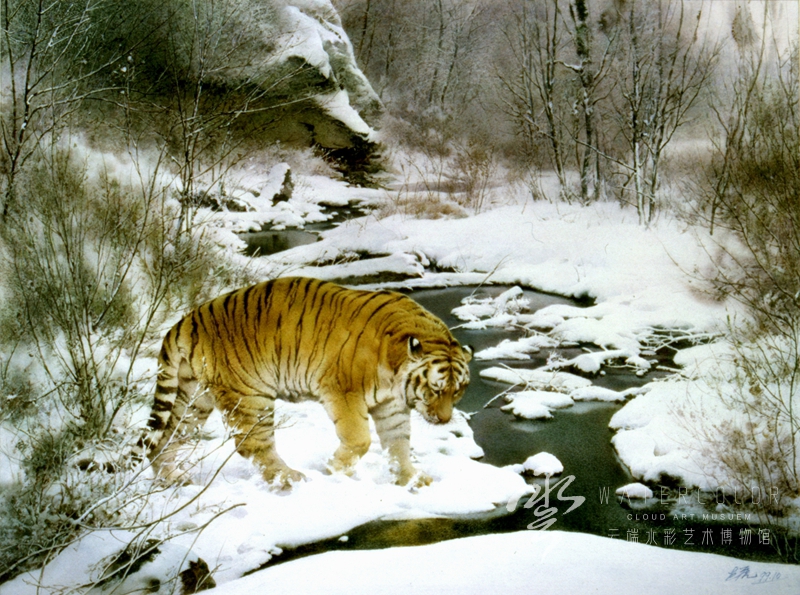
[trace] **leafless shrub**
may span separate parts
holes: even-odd
[[[498,163],[493,149],[473,140],[456,148],[452,161],[452,168],[455,173],[460,184],[459,192],[453,195],[457,202],[477,214],[481,212],[489,203],[491,196],[491,187],[498,170]]]
[[[177,232],[176,206],[171,204],[165,189],[143,180],[138,189],[120,184],[104,174],[92,180],[85,167],[69,151],[55,148],[39,154],[24,175],[25,180],[2,228],[2,288],[5,298],[0,318],[0,337],[6,356],[2,362],[2,417],[14,420],[18,435],[16,450],[23,473],[18,482],[0,492],[2,547],[0,551],[0,577],[40,561],[84,529],[118,523],[120,507],[129,502],[130,481],[125,473],[138,432],[129,429],[129,412],[152,399],[147,389],[151,380],[137,371],[137,359],[154,353],[164,323],[177,311],[220,292],[220,284],[237,282],[237,273],[214,261],[215,248],[198,231],[192,237]],[[31,376],[14,361],[14,354],[29,354]]]
[[[766,28],[770,14],[765,4],[765,26],[759,39],[755,31],[745,39],[737,36],[738,65],[728,93],[718,99],[715,108],[721,131],[711,162],[694,188],[702,199],[693,212],[693,219],[708,222],[711,241],[718,237],[717,247],[722,257],[710,281],[717,295],[731,298],[744,306],[747,319],[731,322],[728,339],[734,355],[733,376],[720,383],[718,394],[735,415],[715,430],[718,435],[708,453],[709,460],[717,462],[742,487],[755,486],[762,491],[777,489],[781,498],[767,511],[773,515],[785,514],[800,493],[798,470],[800,419],[800,201],[800,123],[797,100],[800,93],[797,46],[787,53],[772,45]],[[729,243],[724,236],[732,236],[737,242]]]

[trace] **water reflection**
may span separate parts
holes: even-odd
[[[249,256],[262,256],[275,254],[298,246],[310,244],[318,241],[318,236],[314,233],[302,230],[294,229],[288,229],[284,230],[270,230],[244,233],[240,234],[241,239],[247,244],[244,253]]]

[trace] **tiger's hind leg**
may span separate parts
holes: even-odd
[[[200,389],[199,384],[188,362],[184,360],[178,367],[177,382],[177,395],[165,423],[161,438],[151,450],[149,456],[156,476],[174,483],[188,482],[185,473],[176,462],[178,454],[196,428],[202,427],[214,408],[214,400],[209,391]]]
[[[261,395],[247,395],[225,388],[216,388],[218,402],[225,412],[229,423],[235,431],[234,437],[237,453],[246,458],[252,458],[253,462],[260,468],[265,481],[280,489],[290,489],[293,483],[306,479],[302,473],[290,468],[278,454],[275,446],[274,425],[274,397]]]

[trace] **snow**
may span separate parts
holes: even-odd
[[[720,387],[712,374],[729,356],[728,344],[718,342],[682,350],[676,357],[676,363],[684,365],[682,375],[646,384],[647,391],[628,403],[611,418],[610,427],[618,431],[611,442],[635,478],[656,483],[662,476],[681,478],[685,484],[710,491],[721,489],[726,492],[734,488],[723,471],[715,467],[712,459],[704,455],[710,447],[707,432],[715,432],[711,424],[722,424],[736,414],[717,397]]]
[[[79,576],[85,585],[104,582],[88,591],[88,595],[101,595],[107,593],[154,593],[158,595],[170,595],[174,592],[180,592],[180,586],[176,590],[175,578],[179,573],[189,568],[190,562],[196,562],[198,557],[188,548],[168,542],[156,545],[147,544],[141,535],[128,531],[111,530],[92,532],[75,541],[62,551],[41,571],[25,573],[0,586],[0,595],[38,595],[42,593],[53,593],[76,586],[75,581]],[[133,568],[123,577],[115,577],[113,564],[132,542],[137,544],[136,550],[143,554],[153,551],[154,557],[138,568]]]
[[[375,132],[360,116],[351,105],[347,91],[343,89],[331,95],[317,98],[316,101],[329,115],[343,123],[351,130],[360,134],[365,138],[369,140],[375,140]]]
[[[377,95],[364,75],[357,66],[352,46],[336,11],[328,0],[297,0],[283,6],[279,16],[281,33],[272,41],[280,51],[272,59],[282,63],[293,57],[298,57],[318,70],[323,77],[333,81],[339,90],[332,93],[316,96],[315,101],[331,116],[353,131],[360,134],[367,140],[375,140],[375,132],[364,120],[354,104],[380,103]],[[349,85],[349,90],[360,95],[351,103],[345,84]],[[337,72],[337,67],[344,72]]]
[[[647,370],[650,368],[650,362],[636,355],[631,351],[623,349],[617,350],[604,350],[582,354],[572,359],[559,362],[559,367],[567,367],[572,366],[585,373],[597,373],[606,362],[619,359],[624,360],[626,364]]]
[[[461,327],[472,329],[482,329],[490,327],[503,327],[508,326],[516,320],[515,314],[525,309],[529,301],[522,297],[523,291],[520,287],[516,286],[505,291],[495,298],[467,298],[462,306],[455,308],[452,312],[457,318],[466,321]]]
[[[152,497],[149,506],[151,517],[156,519],[170,511],[180,510],[159,525],[164,533],[176,527],[201,526],[221,510],[239,504],[244,504],[219,517],[199,534],[176,538],[175,543],[190,547],[212,567],[218,568],[214,575],[218,584],[232,580],[268,561],[283,549],[341,535],[356,526],[375,520],[408,519],[488,513],[510,500],[530,492],[531,488],[515,472],[474,461],[484,453],[475,443],[465,415],[457,410],[448,424],[432,425],[412,411],[412,449],[416,467],[433,477],[433,484],[418,489],[395,485],[392,471],[373,428],[372,447],[356,466],[352,476],[326,474],[325,466],[338,444],[334,427],[321,405],[313,402],[287,403],[278,401],[275,416],[281,421],[275,435],[279,452],[289,465],[305,474],[307,479],[294,485],[290,494],[271,492],[253,464],[235,454],[219,414],[214,414],[205,429],[208,439],[201,441],[188,456],[197,466],[189,471],[195,484]],[[179,510],[190,502],[190,508]]]
[[[480,375],[485,378],[516,385],[522,385],[531,389],[549,389],[555,391],[569,393],[574,390],[590,387],[593,383],[589,380],[569,373],[539,369],[525,369],[505,367],[492,367],[481,370]]]
[[[653,498],[653,491],[645,485],[638,483],[632,483],[621,487],[616,490],[616,495],[631,499],[640,499],[647,500]]]
[[[522,472],[529,472],[536,476],[544,475],[548,477],[562,473],[564,469],[563,464],[552,454],[545,452],[541,452],[527,458],[522,465]]]
[[[507,534],[493,534],[460,539],[422,546],[365,551],[335,551],[290,562],[260,571],[211,591],[215,595],[261,595],[266,590],[282,594],[305,593],[348,594],[352,593],[397,594],[413,592],[423,594],[479,594],[488,593],[529,594],[597,593],[601,595],[640,595],[644,590],[655,595],[683,593],[733,594],[758,592],[767,595],[795,595],[800,587],[800,567],[738,560],[717,555],[687,552],[583,534],[558,531],[524,531]]]
[[[530,419],[548,419],[552,417],[551,409],[565,408],[571,406],[575,403],[571,397],[560,393],[549,391],[532,391],[528,390],[506,394],[504,398],[508,404],[502,407],[502,410],[510,412],[519,417]]]
[[[417,256],[412,254],[392,254],[387,256],[374,258],[367,260],[358,260],[346,263],[315,267],[293,267],[291,274],[301,276],[312,276],[319,279],[328,280],[369,276],[381,274],[393,274],[411,277],[421,277],[424,273],[424,267],[419,261]]]
[[[475,356],[478,360],[490,360],[507,359],[526,360],[530,359],[529,353],[537,353],[543,349],[554,348],[560,345],[558,341],[548,336],[540,334],[535,335],[514,340],[504,339],[498,345],[484,349],[476,353]]]
[[[570,397],[575,401],[595,401],[614,402],[623,401],[630,397],[645,393],[649,389],[641,387],[635,387],[621,391],[616,391],[598,386],[589,386],[578,388],[570,392]]]

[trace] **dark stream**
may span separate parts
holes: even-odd
[[[246,243],[245,254],[254,257],[275,254],[296,247],[316,242],[319,238],[318,232],[332,228],[351,218],[360,217],[369,212],[369,208],[355,203],[344,206],[335,207],[328,210],[329,219],[325,221],[306,225],[303,229],[291,228],[280,230],[273,230],[270,224],[265,224],[260,231],[240,233],[240,238]]]
[[[768,544],[759,534],[759,526],[742,521],[704,519],[703,514],[717,514],[713,495],[676,491],[677,485],[665,477],[664,500],[660,500],[661,486],[649,486],[657,496],[646,505],[614,496],[617,488],[636,481],[621,462],[611,444],[613,433],[608,426],[610,419],[623,405],[615,403],[577,403],[572,408],[555,410],[551,420],[524,420],[501,410],[501,398],[484,406],[509,385],[480,378],[479,370],[501,364],[517,367],[536,368],[544,364],[551,350],[544,350],[525,361],[471,361],[472,381],[458,408],[473,414],[470,421],[476,442],[484,449],[483,462],[499,466],[521,463],[531,455],[544,451],[554,454],[564,465],[564,473],[549,480],[551,486],[568,477],[575,478],[564,488],[563,497],[583,496],[584,503],[565,515],[572,501],[557,498],[558,486],[551,491],[549,505],[559,509],[551,529],[583,532],[669,548],[712,553],[754,560],[797,563],[800,559],[798,541],[771,530]],[[541,522],[540,500],[535,506],[524,508],[525,499],[521,499],[515,511],[510,514],[504,505],[490,513],[455,518],[372,522],[348,531],[346,542],[335,538],[286,551],[268,564],[280,563],[299,557],[336,549],[370,549],[431,543],[449,539],[489,533],[524,530]],[[411,296],[453,328],[461,323],[450,312],[472,293],[496,296],[508,287],[457,287],[410,292]],[[594,384],[615,390],[640,386],[664,374],[656,371],[640,377],[628,369],[605,368],[605,374],[592,377]],[[453,333],[462,344],[471,344],[476,351],[522,335],[500,329],[468,330],[456,328]],[[532,311],[556,303],[582,305],[561,297],[525,290]],[[557,350],[567,359],[583,352],[579,347]],[[674,351],[656,354],[663,363],[670,364]],[[750,529],[750,542],[741,531]]]

